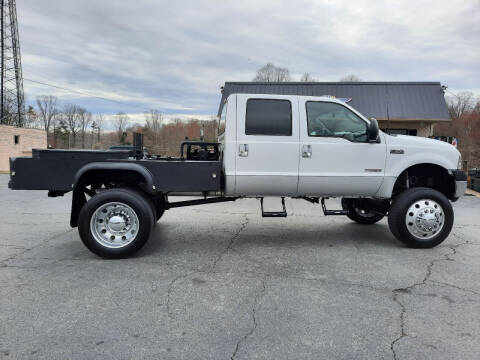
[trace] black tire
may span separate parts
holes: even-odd
[[[343,198],[341,202],[343,210],[347,210],[348,212],[347,217],[352,220],[360,224],[368,225],[376,223],[385,217],[384,215],[376,213],[372,211],[367,212],[363,213],[356,208],[355,203],[355,199],[351,199]]]
[[[392,233],[396,238],[404,243],[408,246],[414,248],[431,248],[436,246],[443,242],[449,235],[453,226],[454,220],[454,214],[452,206],[449,200],[441,192],[428,188],[417,187],[409,189],[398,195],[394,200],[389,212],[388,219],[389,226]],[[443,211],[443,215],[440,216],[443,227],[437,232],[429,235],[428,239],[423,239],[419,236],[413,235],[408,228],[410,226],[416,226],[415,222],[416,218],[412,217],[413,220],[409,223],[406,219],[408,210],[416,203],[421,202],[423,199],[427,205],[429,200],[438,203]]]
[[[131,256],[143,247],[149,238],[155,222],[155,216],[152,205],[148,198],[142,192],[130,189],[111,189],[96,195],[87,202],[80,211],[79,218],[78,228],[81,239],[85,246],[95,254],[103,258],[114,259],[125,258]],[[92,217],[97,209],[106,204],[116,202],[124,204],[131,208],[138,218],[138,231],[134,239],[125,246],[117,248],[111,248],[103,245],[98,241],[95,238],[90,225]]]

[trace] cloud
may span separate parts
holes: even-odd
[[[220,95],[220,85],[231,80],[247,81],[252,79],[257,69],[269,61],[288,68],[295,77],[307,71],[319,80],[336,81],[345,74],[354,73],[365,80],[440,81],[451,89],[478,89],[480,80],[480,5],[478,1],[453,0],[448,2],[428,1],[379,2],[365,1],[276,0],[260,1],[194,1],[138,0],[134,2],[103,1],[24,0],[17,3],[25,77],[124,102],[130,105],[103,102],[92,97],[72,94],[25,81],[25,89],[30,100],[41,94],[55,94],[64,101],[77,101],[93,112],[115,113],[119,111],[138,113],[140,108],[156,108],[167,114],[207,115],[216,113]]]

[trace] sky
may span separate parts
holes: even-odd
[[[17,0],[17,6],[25,91],[28,103],[33,103],[38,95],[56,95],[62,105],[68,103],[81,104],[93,113],[113,114],[123,111],[140,122],[146,109],[156,109],[170,117],[209,119],[217,113],[220,97],[220,87],[227,81],[251,81],[260,67],[269,62],[288,68],[294,81],[307,71],[318,81],[338,81],[342,76],[353,73],[365,81],[440,81],[452,92],[471,91],[480,96],[480,0],[410,1],[276,0],[249,1],[149,0],[122,1],[114,0]],[[71,89],[74,93],[38,84],[33,80]],[[93,96],[104,97],[118,102],[103,101]]]

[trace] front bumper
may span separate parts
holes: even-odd
[[[467,187],[467,176],[464,171],[460,170],[451,170],[453,177],[454,175],[455,181],[455,191],[454,195],[453,200],[454,201],[458,200],[460,197],[464,195]]]

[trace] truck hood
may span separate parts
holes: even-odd
[[[432,163],[440,165],[449,170],[457,168],[460,157],[459,151],[452,145],[442,141],[428,138],[413,136],[399,135],[393,136],[385,134],[385,139],[387,147],[387,156],[391,155],[393,150],[403,150],[406,158],[413,159],[418,163]]]
[[[422,137],[417,136],[399,135],[391,136],[393,135],[387,135],[388,137],[387,143],[403,144],[406,146],[410,145],[421,146],[429,147],[429,148],[433,147],[437,147],[445,149],[449,149],[457,151],[454,146],[446,142],[438,140]]]

